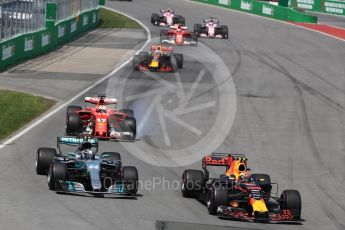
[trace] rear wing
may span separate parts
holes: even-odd
[[[152,52],[156,51],[157,47],[160,47],[162,52],[167,52],[165,53],[170,52],[174,51],[173,50],[173,47],[169,47],[156,45],[152,45],[154,46],[151,46],[151,51],[154,51]]]
[[[97,97],[85,97],[85,102],[93,104],[105,104],[103,105],[117,104],[117,99],[113,98]]]
[[[98,139],[94,138],[72,137],[67,137],[63,136],[65,137],[57,137],[57,147],[61,154],[60,146],[62,145],[75,146],[79,146],[83,143],[86,142],[88,142],[92,145],[90,146],[96,148],[96,151],[98,151]]]
[[[244,154],[238,154],[220,153],[213,153],[210,155],[204,156],[202,160],[202,167],[205,168],[208,166],[223,166],[230,167],[232,161],[235,160],[241,160],[246,161],[247,159]]]

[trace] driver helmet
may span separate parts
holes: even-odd
[[[107,109],[105,105],[99,105],[98,109],[99,109],[100,112],[104,112],[105,113]]]
[[[161,55],[161,48],[162,47],[158,46],[155,51],[155,55]]]
[[[252,180],[251,179],[249,172],[245,171],[244,171],[240,173],[239,180],[240,181],[244,183],[248,183]]]

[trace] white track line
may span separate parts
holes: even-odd
[[[223,7],[209,4],[207,3],[198,2],[191,0],[184,0],[190,2],[206,6],[205,5],[212,7],[218,8],[219,9],[230,10],[230,11],[242,14],[250,15],[251,16],[260,18],[264,19],[278,22],[295,27],[296,27],[308,30],[314,32],[316,32],[323,35],[334,38],[340,41],[345,42],[345,40],[340,38],[326,33],[301,26],[288,22],[272,18],[262,16],[245,12],[228,8]],[[343,27],[342,29],[344,29]]]
[[[52,116],[59,111],[64,108],[72,102],[88,92],[89,91],[103,82],[108,79],[126,65],[133,59],[131,58],[130,58],[115,69],[112,72],[105,76],[100,79],[82,91],[66,102],[56,108],[45,115],[39,118],[29,125],[22,130],[17,133],[13,136],[6,140],[2,143],[0,145],[0,150],[6,146],[10,144],[40,124],[44,121]],[[139,20],[119,11],[106,7],[102,7],[104,8],[123,15],[135,21],[142,26],[145,30],[147,34],[147,39],[145,43],[141,47],[138,51],[138,52],[143,50],[145,46],[146,46],[150,43],[151,39],[151,33],[148,27],[146,26],[141,22]]]

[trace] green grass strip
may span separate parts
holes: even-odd
[[[142,27],[135,21],[123,15],[104,8],[100,8],[100,21],[99,28],[120,28],[137,29],[141,29]]]
[[[0,90],[0,140],[6,137],[29,122],[37,117],[50,108],[55,104],[55,101],[41,97],[23,93],[5,90]]]

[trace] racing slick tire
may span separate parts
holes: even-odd
[[[256,181],[261,188],[264,193],[264,198],[266,199],[270,199],[272,187],[271,182],[270,176],[266,174],[251,174],[252,178]]]
[[[119,112],[125,114],[129,117],[134,117],[134,111],[129,109],[120,109]]]
[[[75,135],[81,133],[82,129],[82,121],[79,115],[80,114],[72,113],[71,114],[67,114],[66,125],[66,134],[69,135]]]
[[[284,190],[281,195],[280,198],[280,209],[283,210],[291,210],[293,215],[293,218],[296,219],[300,219],[301,215],[301,211],[302,203],[300,193],[296,190]]]
[[[160,17],[157,13],[153,13],[151,16],[151,23],[154,25],[158,26],[160,22]]]
[[[195,24],[194,27],[194,33],[198,34],[196,35],[199,36],[200,36],[202,25],[200,24]]]
[[[175,15],[174,19],[173,17],[173,22],[174,26],[176,24],[181,24],[183,27],[185,24],[185,18],[183,16],[179,15]]]
[[[122,170],[123,180],[125,182],[126,190],[128,194],[134,195],[137,193],[138,187],[138,172],[136,167],[132,166],[124,166]]]
[[[184,171],[182,175],[182,179],[181,192],[183,197],[188,198],[192,198],[197,196],[197,193],[203,190],[205,186],[205,180],[203,171],[199,170],[198,170],[189,169]]]
[[[173,53],[174,58],[175,58],[177,66],[178,69],[182,69],[183,67],[183,55],[181,54],[176,54],[178,53],[174,54]]]
[[[225,206],[229,203],[228,194],[228,190],[222,186],[220,182],[219,183],[216,181],[213,186],[210,190],[208,195],[207,206],[208,211],[210,215],[215,215],[217,214],[217,210],[219,206]]]
[[[137,71],[140,69],[139,67],[143,60],[141,55],[135,55],[133,56],[132,65],[134,70]]]
[[[142,59],[141,60],[145,62],[145,61],[149,61],[151,58],[151,54],[150,56],[149,52],[145,51],[141,51],[140,53],[139,51],[139,55],[140,55]]]
[[[71,105],[73,106],[68,106],[67,109],[67,116],[71,114],[76,112],[77,111],[82,110],[82,107],[80,106]]]
[[[197,46],[198,40],[198,34],[194,32],[193,34],[192,32],[191,39],[191,40],[195,42],[194,46]]]
[[[122,131],[123,132],[129,132],[133,134],[130,140],[135,140],[137,131],[136,123],[136,119],[133,117],[126,117],[120,124],[120,128]]]
[[[48,174],[48,185],[50,190],[56,190],[56,182],[59,181],[66,181],[68,176],[68,173],[67,166],[65,163],[58,161],[53,161],[50,166],[50,168]]]
[[[56,149],[52,148],[39,148],[36,155],[36,173],[39,175],[47,175],[48,171],[50,166],[53,161],[54,157],[58,156],[57,155]]]
[[[121,157],[120,153],[116,152],[103,152],[101,156],[102,159],[105,159],[111,161],[121,161]]]
[[[222,25],[220,29],[221,29],[222,38],[224,39],[228,39],[228,27],[226,25]]]

